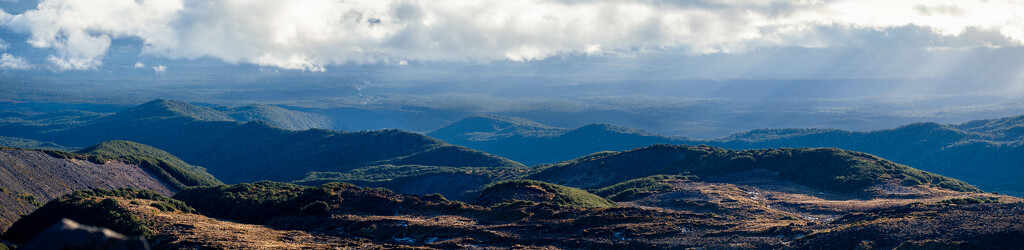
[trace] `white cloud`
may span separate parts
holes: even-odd
[[[0,57],[0,68],[5,69],[31,69],[32,65],[25,60],[24,58],[15,56],[7,53],[3,53]]]
[[[217,58],[230,63],[248,63],[277,68],[324,71],[326,66],[335,64],[416,61],[448,61],[533,60],[567,54],[596,55],[621,52],[679,50],[693,54],[710,53],[740,53],[763,48],[788,47],[849,47],[894,46],[954,48],[1021,46],[1024,41],[1024,3],[1006,0],[918,0],[898,1],[876,0],[798,1],[737,0],[723,1],[629,1],[595,0],[586,1],[418,0],[345,1],[337,0],[245,1],[212,0],[44,0],[38,8],[18,15],[0,14],[0,20],[13,30],[30,34],[29,43],[35,47],[53,49],[50,61],[60,69],[90,69],[101,65],[112,38],[137,38],[143,41],[143,53],[170,58]]]
[[[140,62],[136,62],[133,66],[135,68],[142,68],[146,66],[144,63]]]
[[[160,74],[162,74],[166,72],[167,68],[166,66],[162,65],[157,65],[152,67],[155,73]]]

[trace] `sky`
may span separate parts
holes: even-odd
[[[1018,78],[1020,46],[1024,45],[1024,2],[991,0],[817,1],[726,0],[722,1],[659,1],[563,0],[559,1],[449,0],[416,1],[412,0],[355,1],[311,0],[271,1],[215,0],[86,0],[4,0],[0,5],[0,28],[7,34],[0,49],[0,68],[8,70],[86,71],[121,65],[162,75],[169,67],[155,63],[164,60],[212,60],[231,65],[249,65],[264,69],[323,72],[335,67],[367,64],[400,67],[412,64],[460,63],[468,64],[551,61],[608,61],[608,65],[649,58],[665,61],[681,61],[674,66],[699,70],[682,70],[678,75],[691,78],[913,78],[944,77],[965,62],[995,60],[1013,67],[980,72],[1008,78]],[[112,56],[118,42],[131,45],[135,55]],[[703,62],[730,64],[725,66],[692,66]],[[979,73],[968,68],[962,75]]]
[[[676,131],[680,122],[700,123],[700,129],[733,126],[714,135],[761,127],[835,127],[867,130],[920,121],[957,122],[1022,114],[1024,90],[1024,1],[978,0],[729,0],[707,1],[616,0],[385,0],[363,1],[319,0],[0,0],[0,100],[13,99],[136,104],[157,98],[226,104],[259,102],[308,107],[377,106],[451,109],[466,112],[513,112],[527,106],[535,111],[599,109],[667,116],[665,125],[643,127],[647,121],[637,121],[637,126],[664,132]],[[680,108],[673,103],[699,103],[693,108]],[[578,122],[600,122],[581,117]],[[609,123],[630,120],[619,117]]]

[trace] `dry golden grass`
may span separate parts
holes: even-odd
[[[905,205],[912,203],[934,203],[953,198],[967,198],[996,197],[1002,202],[1012,203],[1024,200],[1017,197],[984,193],[961,192],[924,186],[905,187],[894,183],[876,185],[862,193],[838,193],[819,190],[781,180],[768,172],[756,171],[718,177],[707,181],[691,181],[671,182],[674,188],[670,191],[656,193],[636,200],[620,203],[620,205],[662,210],[678,210],[702,213],[707,212],[731,216],[741,222],[736,230],[749,230],[790,224],[801,225],[813,222],[829,222],[847,213]],[[778,220],[786,216],[800,218],[797,220]]]
[[[278,230],[259,225],[245,224],[219,220],[196,214],[187,214],[179,212],[163,212],[149,205],[154,201],[138,199],[134,200],[138,205],[132,204],[127,200],[118,198],[119,203],[127,208],[133,213],[141,216],[150,222],[150,229],[154,231],[155,238],[164,241],[157,243],[182,247],[194,246],[204,248],[227,249],[318,249],[345,248],[380,249],[389,247],[373,244],[367,240],[349,239],[312,234],[303,231],[293,230]]]

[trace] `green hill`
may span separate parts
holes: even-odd
[[[490,206],[498,204],[518,201],[522,201],[551,204],[553,205],[564,206],[588,208],[605,208],[617,206],[614,202],[580,189],[531,180],[511,180],[509,181],[504,181],[489,185],[483,188],[474,202],[478,204]]]
[[[190,186],[197,186],[218,185],[223,184],[206,171],[206,169],[190,165],[171,154],[159,149],[146,145],[127,141],[115,140],[105,142],[77,151],[77,153],[95,156],[101,159],[110,159],[138,165],[160,176],[165,180],[180,189]]]
[[[606,187],[623,181],[657,175],[688,173],[702,177],[729,174],[758,169],[775,172],[781,178],[812,187],[830,191],[847,192],[861,191],[873,185],[888,183],[898,183],[902,185],[926,185],[959,191],[976,192],[980,190],[961,181],[915,169],[867,154],[831,148],[791,148],[748,150],[739,151],[705,146],[683,146],[656,145],[613,154],[605,154],[554,164],[540,166],[537,171],[526,178],[586,189]]]

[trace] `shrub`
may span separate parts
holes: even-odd
[[[615,201],[624,201],[629,200],[643,194],[666,191],[673,189],[673,186],[666,182],[693,180],[697,179],[697,176],[687,175],[656,175],[643,178],[635,179],[622,182],[606,187],[594,190],[593,193],[597,195],[602,196]]]
[[[169,203],[163,202],[156,202],[151,204],[151,206],[160,210],[160,211],[167,212],[171,212],[178,211],[175,206]]]
[[[30,194],[24,193],[22,193],[18,195],[18,198],[33,205],[34,206],[42,206],[42,205],[35,197]]]
[[[968,204],[995,203],[1001,203],[997,197],[980,197],[976,198],[968,197],[966,198],[953,198],[945,200],[938,202],[944,204],[955,204],[957,205]]]
[[[330,208],[329,204],[324,201],[316,201],[302,207],[301,210],[303,214],[312,215],[317,215],[326,214],[329,212]]]
[[[111,190],[96,189],[92,190],[80,190],[53,200],[13,224],[4,236],[17,243],[25,243],[32,237],[63,218],[68,218],[83,224],[104,227],[128,235],[134,235],[151,236],[151,231],[147,226],[148,222],[130,212],[119,204],[115,197],[130,199],[149,199],[157,201],[167,209],[176,209],[184,211],[195,211],[178,201],[167,198],[149,190],[127,189],[117,189]]]

